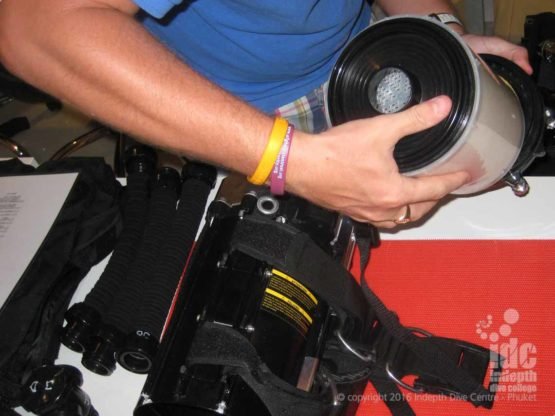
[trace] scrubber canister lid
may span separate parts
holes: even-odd
[[[332,124],[337,125],[352,120],[397,112],[439,95],[449,95],[453,104],[449,115],[436,126],[401,139],[395,147],[394,156],[401,173],[410,176],[432,175],[463,170],[471,173],[471,181],[455,192],[465,195],[487,189],[508,174],[518,157],[524,142],[525,122],[521,104],[513,89],[497,77],[483,61],[471,51],[459,35],[435,19],[423,17],[402,16],[382,20],[363,31],[348,44],[333,69],[328,88],[328,105]]]

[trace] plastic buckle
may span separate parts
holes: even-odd
[[[466,371],[471,377],[483,386],[490,367],[492,371],[485,393],[473,393],[468,397],[453,389],[453,387],[436,378],[424,375],[420,375],[414,382],[414,389],[426,393],[447,395],[468,401],[479,407],[483,407],[489,409],[493,407],[497,386],[501,376],[504,358],[500,355],[488,349],[466,342],[454,339],[437,337],[433,337],[433,342],[440,345],[441,349],[456,362],[458,367]],[[493,362],[493,366],[489,365]]]

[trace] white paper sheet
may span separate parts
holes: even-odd
[[[0,307],[4,303],[19,279],[22,275],[43,241],[57,216],[73,185],[78,173],[60,174],[0,177]]]

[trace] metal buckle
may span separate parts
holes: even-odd
[[[345,340],[341,334],[339,330],[338,329],[335,333],[335,334],[338,339],[344,347],[346,349],[354,355],[361,360],[365,362],[371,362],[375,360],[375,356],[373,354],[369,354],[365,355],[360,353]]]
[[[390,379],[398,385],[412,392],[417,393],[423,393],[426,391],[422,387],[418,388],[410,385],[404,382],[394,374],[390,367],[391,366],[390,362],[386,362],[385,369],[386,373]],[[406,327],[414,333],[422,335],[426,337],[433,337],[432,333],[419,328],[413,327]]]
[[[390,368],[390,362],[386,363],[385,370],[389,378],[398,385],[412,392],[417,393],[423,393],[425,392],[424,388],[417,388],[408,384],[404,382],[396,376],[393,373]]]

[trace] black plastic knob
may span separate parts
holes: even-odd
[[[138,145],[133,145],[126,149],[125,154],[125,163],[127,174],[146,173],[153,173],[156,167],[157,159],[157,155],[155,150],[149,146],[137,144]]]
[[[22,393],[22,405],[27,411],[43,416],[98,416],[98,414],[92,405],[89,397],[81,388],[83,381],[81,373],[74,367],[66,365],[47,365],[34,369],[23,386]]]
[[[84,303],[76,303],[65,313],[65,319],[67,323],[61,338],[61,342],[70,349],[76,352],[83,353],[89,346],[90,338],[96,331],[101,319],[100,314],[93,308]]]
[[[210,186],[210,189],[214,187],[217,177],[217,170],[212,166],[207,164],[196,162],[189,162],[185,164],[182,170],[182,180],[185,181],[191,178],[197,179],[204,182]]]
[[[157,186],[167,189],[175,190],[176,194],[179,195],[181,188],[181,178],[178,172],[174,169],[170,167],[162,167],[157,174]]]

